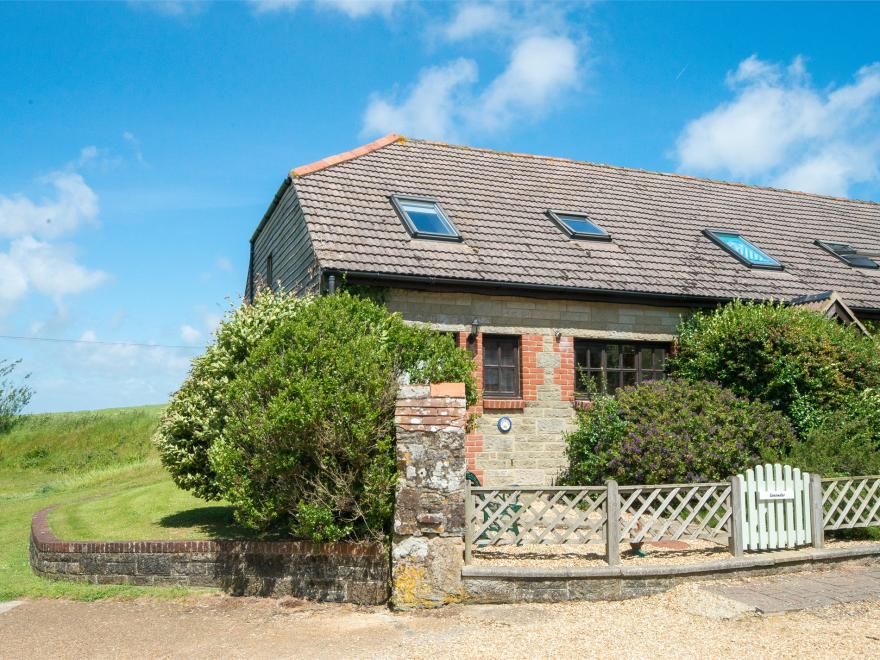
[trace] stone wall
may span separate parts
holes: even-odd
[[[392,604],[399,609],[438,606],[462,598],[461,569],[463,562],[463,537],[465,525],[464,498],[466,466],[464,448],[465,441],[466,405],[464,383],[428,385],[403,385],[399,391],[395,418],[398,476],[392,549]]]
[[[684,308],[457,293],[442,293],[390,288],[386,293],[386,302],[390,310],[400,312],[406,320],[427,323],[440,330],[459,332],[459,344],[467,347],[467,337],[474,319],[480,320],[480,333],[474,346],[478,381],[482,375],[482,334],[505,334],[521,336],[522,398],[516,401],[481,400],[470,412],[481,415],[466,441],[468,467],[486,485],[548,485],[565,466],[563,433],[574,428],[574,338],[671,342],[681,317],[690,313]],[[501,433],[496,426],[501,416],[509,416],[513,424],[509,433]]]
[[[317,600],[363,604],[378,604],[387,601],[389,587],[389,559],[386,549],[380,544],[342,542],[336,543],[237,541],[171,541],[71,542],[58,540],[49,528],[48,517],[51,508],[40,511],[33,517],[30,544],[30,563],[35,573],[43,577],[106,584],[219,587],[235,595],[278,596],[286,595]]]

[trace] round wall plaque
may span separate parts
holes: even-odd
[[[503,433],[506,433],[510,431],[512,427],[512,420],[507,416],[503,416],[498,420],[497,425],[498,429]]]

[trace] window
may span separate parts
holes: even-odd
[[[485,398],[520,398],[520,344],[519,337],[483,335],[483,389]]]
[[[443,210],[437,202],[429,198],[413,197],[402,197],[394,195],[391,200],[394,207],[410,234],[415,238],[424,238],[460,241],[461,237]]]
[[[611,236],[600,227],[591,221],[586,215],[577,213],[559,212],[548,210],[547,213],[556,224],[571,238],[601,240],[611,240]]]
[[[782,270],[784,266],[755,246],[740,234],[732,231],[705,229],[704,234],[714,242],[740,261],[750,267],[777,270]]]
[[[853,267],[859,268],[878,269],[880,265],[870,258],[866,256],[858,254],[856,249],[848,244],[822,241],[816,239],[815,244],[822,248],[844,262]]]
[[[608,393],[613,393],[617,388],[650,380],[664,379],[664,371],[667,354],[668,345],[651,343],[629,343],[576,340],[574,345],[575,355],[575,391],[579,398],[585,397],[589,391],[601,391],[604,377]]]
[[[269,254],[266,259],[266,274],[267,284],[270,290],[275,290],[275,283],[273,269],[273,258],[272,254]]]

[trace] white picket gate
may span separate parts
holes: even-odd
[[[751,468],[736,477],[740,486],[737,490],[740,501],[741,520],[737,521],[741,526],[743,550],[760,550],[790,548],[810,544],[812,539],[811,503],[811,475],[788,465],[766,464]]]

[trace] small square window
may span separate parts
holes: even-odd
[[[848,244],[816,240],[815,244],[822,248],[850,266],[858,268],[876,269],[880,268],[877,262],[866,256],[858,254],[856,249]]]
[[[765,253],[737,232],[724,230],[705,229],[704,234],[730,254],[746,265],[755,268],[783,270],[782,264]]]
[[[553,211],[548,209],[547,213],[556,224],[571,238],[601,240],[611,240],[611,236],[604,230],[589,219],[585,214]]]
[[[520,374],[519,337],[513,336],[501,336],[483,335],[482,345],[483,351],[483,389],[485,398],[520,398]]]
[[[461,236],[438,203],[434,200],[428,198],[414,197],[405,197],[393,195],[391,200],[394,207],[410,234],[415,238],[424,238],[460,241]]]

